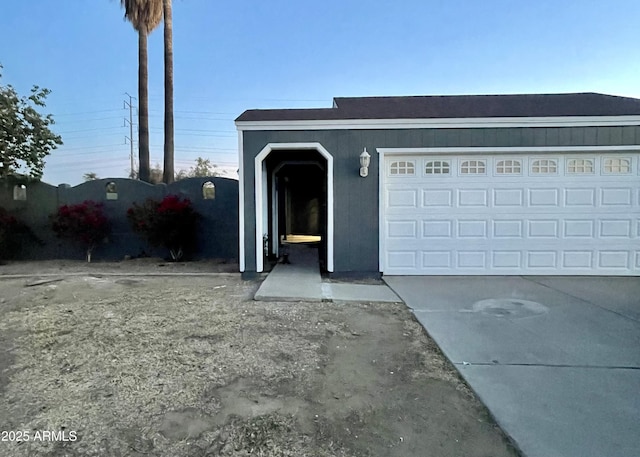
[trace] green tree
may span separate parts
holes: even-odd
[[[164,172],[163,181],[168,184],[174,181],[174,123],[173,92],[173,50],[172,27],[172,0],[163,0],[164,32],[164,94],[165,98],[164,113]]]
[[[121,0],[121,4],[125,9],[125,18],[130,21],[133,27],[138,33],[138,49],[139,53],[138,64],[139,134],[139,179],[149,182],[150,174],[149,131],[148,92],[148,53],[147,38],[150,32],[157,27],[162,19],[163,11],[163,0]]]
[[[210,159],[204,159],[201,157],[196,158],[196,165],[188,170],[181,170],[177,173],[176,178],[178,180],[194,177],[211,177],[220,176],[220,173],[217,169],[217,165],[211,163]]]
[[[218,176],[217,165],[211,163],[210,159],[204,159],[199,156],[196,160],[196,166],[191,168],[190,173],[190,177],[201,177]]]
[[[158,184],[163,182],[163,171],[160,166],[160,165],[156,163],[154,167],[150,169],[150,177],[149,182],[154,184]]]
[[[157,162],[153,167],[149,169],[149,179],[146,181],[152,184],[158,184],[163,182],[163,171]],[[129,179],[138,179],[138,171],[134,169],[133,173],[129,173]]]
[[[10,85],[2,85],[0,81],[0,178],[15,174],[24,174],[38,180],[42,177],[46,156],[63,143],[61,137],[53,133],[50,128],[54,121],[51,114],[43,115],[38,110],[45,107],[46,97],[50,94],[50,90],[34,85],[29,96],[19,96],[16,90]]]

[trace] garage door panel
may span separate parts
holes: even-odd
[[[562,253],[562,268],[571,271],[579,269],[588,270],[593,270],[593,252],[589,250],[567,250]]]
[[[395,240],[396,239],[416,239],[418,236],[417,221],[413,220],[399,220],[397,221],[388,221],[387,226],[387,231],[389,239]]]
[[[465,251],[460,249],[457,253],[457,265],[459,268],[466,269],[484,270],[487,266],[487,251],[469,250]]]
[[[432,220],[422,220],[422,238],[453,238],[453,221],[444,219],[439,220],[436,219]]]
[[[383,274],[585,274],[640,275],[640,213],[637,175],[601,176],[599,163],[608,163],[593,155],[591,162],[569,161],[574,158],[555,157],[551,160],[535,157],[525,157],[509,162],[500,157],[486,157],[474,162],[466,158],[447,158],[450,175],[428,175],[423,167],[429,162],[431,173],[438,167],[445,171],[442,158],[411,156],[417,170],[414,176],[387,177],[384,188]],[[595,170],[590,174],[565,173],[570,164],[573,170]],[[462,162],[467,162],[467,174],[461,172]],[[484,165],[484,174],[472,174]],[[514,170],[520,170],[516,177],[506,173]]]
[[[595,198],[596,192],[594,188],[572,188],[568,189],[565,189],[565,193],[564,197],[565,201],[565,207],[580,207],[589,206],[594,207],[596,204],[596,200]]]
[[[613,206],[617,207],[622,206],[627,206],[627,207],[632,205],[632,198],[633,192],[630,187],[627,188],[600,188],[600,198],[602,207]]]
[[[602,250],[598,252],[598,267],[608,269],[620,269],[627,270],[630,266],[630,253],[627,251],[617,250]]]
[[[440,250],[441,251],[435,250],[431,251],[421,251],[421,265],[423,269],[450,269],[454,267],[452,260],[452,252],[448,251]]]
[[[550,251],[538,250],[532,251],[496,250],[460,250],[454,251],[436,250],[432,251],[417,250],[413,251],[393,251],[387,253],[386,262],[397,274],[407,275],[426,274],[441,275],[456,274],[460,275],[487,274],[534,274],[554,275],[558,274],[617,275],[625,272],[630,268],[640,268],[640,253],[631,254],[627,251],[617,250],[600,251],[584,250]],[[519,273],[513,273],[514,269],[523,270]],[[635,265],[631,264],[635,259]],[[455,273],[450,272],[455,269]]]
[[[458,196],[457,203],[459,207],[488,207],[488,191],[485,189],[459,189],[458,192]]]
[[[396,241],[403,243],[414,241],[420,245],[426,240],[447,240],[455,242],[491,240],[498,241],[528,240],[537,244],[551,242],[563,244],[581,242],[593,245],[596,240],[617,241],[626,241],[629,248],[630,243],[637,238],[640,231],[640,221],[629,219],[613,219],[609,218],[595,219],[511,219],[499,218],[489,219],[461,218],[457,220],[444,219],[440,214],[438,219],[429,219],[423,218],[410,220],[402,219],[391,219],[386,221],[386,236],[390,242],[388,247],[393,247]]]
[[[526,267],[530,269],[534,269],[547,268],[556,269],[558,266],[558,252],[554,251],[547,251],[541,250],[539,251],[531,251],[527,252],[526,261]]]
[[[496,207],[521,207],[525,205],[525,190],[521,188],[510,189],[508,188],[493,189],[493,205]]]
[[[485,220],[459,220],[457,223],[457,238],[476,238],[485,239],[489,237],[488,230],[488,222]]]
[[[522,268],[522,254],[520,251],[508,250],[502,250],[496,249],[491,252],[491,268],[499,270],[502,269],[509,269],[509,270]]]
[[[550,220],[527,220],[528,230],[528,234],[529,238],[535,239],[558,238],[560,237],[560,221],[554,219]]]
[[[604,219],[600,221],[600,230],[599,232],[600,238],[632,238],[631,227],[631,220],[618,220]]]
[[[556,188],[540,188],[536,189],[529,189],[529,205],[533,207],[559,207],[560,203],[560,190]]]
[[[453,206],[453,197],[454,193],[453,189],[432,189],[428,190],[422,190],[422,206],[428,208],[438,207],[441,208],[449,208]]]
[[[591,219],[565,219],[564,222],[564,237],[569,239],[578,238],[595,238],[595,221]]]
[[[388,200],[387,204],[389,208],[416,208],[418,199],[417,198],[417,191],[412,189],[391,189],[388,193]]]
[[[493,229],[492,234],[494,239],[522,239],[524,236],[523,225],[523,220],[515,219],[509,220],[493,220]]]
[[[400,274],[419,274],[419,271],[417,261],[417,251],[388,251],[386,258],[386,263],[390,270],[399,271],[404,272]]]

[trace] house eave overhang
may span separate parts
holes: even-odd
[[[551,117],[513,117],[491,118],[459,118],[383,119],[347,119],[315,120],[278,120],[256,121],[235,121],[237,131],[266,130],[327,130],[410,129],[477,128],[503,128],[526,127],[589,127],[612,126],[640,126],[640,115],[626,115],[624,116],[573,116]]]

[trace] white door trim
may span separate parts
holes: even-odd
[[[268,215],[268,202],[265,195],[266,177],[266,165],[264,161],[273,150],[314,150],[321,154],[327,161],[327,213],[326,217],[327,229],[327,270],[332,273],[334,269],[334,215],[333,156],[318,142],[306,142],[302,143],[268,143],[255,158],[254,162],[255,172],[254,184],[255,194],[255,221],[256,271],[261,273],[264,269],[263,258],[263,237],[265,225],[265,219]]]

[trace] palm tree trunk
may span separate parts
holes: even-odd
[[[164,177],[163,181],[168,184],[174,182],[174,123],[173,94],[173,60],[172,25],[172,0],[163,0],[164,16],[164,77],[165,106],[164,117]]]
[[[147,32],[146,28],[142,28],[139,32],[139,71],[138,80],[139,110],[139,179],[146,182],[150,182],[150,164],[149,141],[149,127],[148,104],[148,60],[147,37]]]

